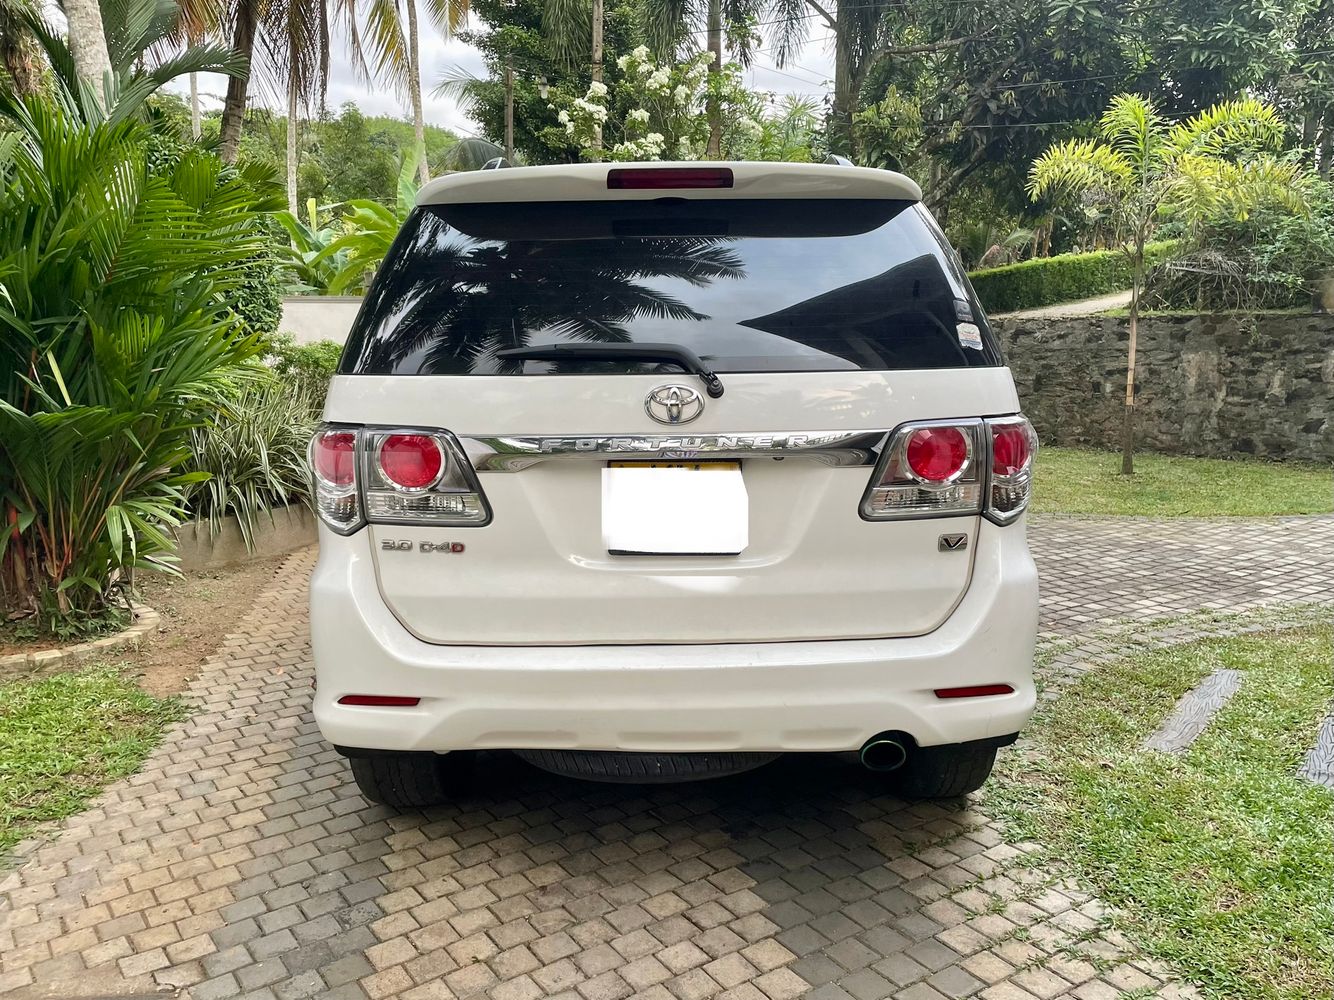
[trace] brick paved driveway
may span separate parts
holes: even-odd
[[[354,790],[345,763],[323,744],[310,718],[304,584],[313,554],[291,558],[251,614],[190,687],[200,711],[174,730],[140,775],[114,786],[46,843],[26,846],[19,867],[0,879],[0,994],[75,997],[176,987],[197,1000],[222,997],[537,997],[785,1000],[790,997],[1023,1000],[1068,996],[1097,1000],[1140,989],[1163,998],[1186,994],[1106,928],[1097,900],[1022,863],[1024,845],[1011,845],[975,806],[904,803],[881,793],[874,776],[833,760],[793,756],[753,774],[707,784],[647,790],[574,783],[532,771],[504,754],[483,758],[477,789],[455,807],[402,817],[366,804]],[[1037,518],[1031,535],[1043,570],[1044,640],[1069,640],[1125,618],[1143,621],[1204,608],[1239,610],[1280,602],[1334,602],[1334,517],[1226,522]]]

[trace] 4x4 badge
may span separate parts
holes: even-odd
[[[702,413],[704,406],[703,396],[693,387],[679,384],[670,384],[654,388],[646,395],[645,408],[649,416],[659,423],[668,424],[680,424],[694,420]]]

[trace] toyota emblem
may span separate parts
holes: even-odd
[[[665,424],[679,424],[689,422],[697,418],[704,410],[704,398],[697,390],[689,386],[677,384],[670,384],[654,388],[646,395],[645,408],[649,416],[657,422]]]

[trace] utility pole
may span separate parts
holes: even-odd
[[[592,37],[590,75],[592,82],[603,82],[603,44],[604,0],[592,0]],[[602,128],[599,124],[595,129],[591,146],[600,160],[603,145]]]
[[[505,96],[504,136],[505,158],[508,163],[512,163],[514,158],[514,81],[513,56],[507,54],[504,79]]]

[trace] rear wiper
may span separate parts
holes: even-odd
[[[667,343],[559,343],[515,348],[498,351],[495,356],[500,359],[561,361],[568,360],[627,359],[676,363],[702,380],[710,397],[717,398],[723,395],[724,387],[716,374],[692,351],[684,346]]]

